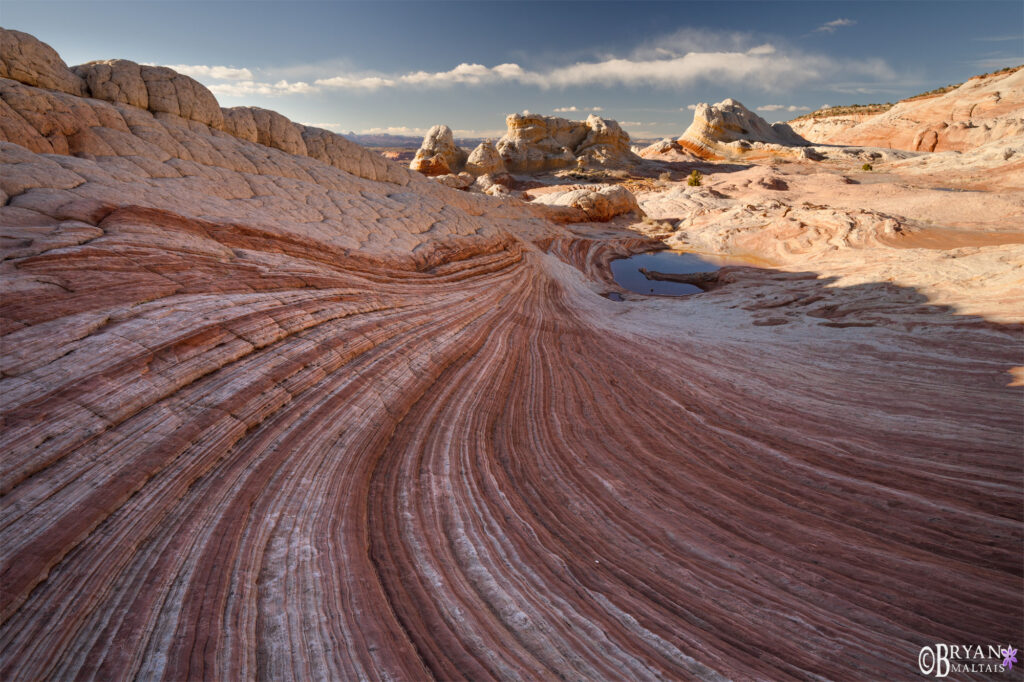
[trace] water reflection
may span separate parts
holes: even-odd
[[[675,282],[650,280],[641,272],[639,268],[665,273],[690,273],[714,271],[726,264],[725,260],[710,256],[699,256],[695,254],[669,251],[661,251],[638,254],[628,258],[616,259],[609,264],[615,281],[624,288],[637,293],[675,296],[701,293],[701,289],[695,285]]]

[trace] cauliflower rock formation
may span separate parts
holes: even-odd
[[[799,136],[785,123],[770,124],[735,100],[730,98],[713,105],[702,103],[697,106],[692,123],[677,141],[680,146],[701,158],[710,159],[730,156],[757,148],[764,149],[766,145],[776,145],[775,151],[785,147],[796,147],[809,145],[808,141]]]
[[[491,174],[498,175],[505,173],[506,169],[502,158],[492,141],[488,140],[481,143],[470,153],[465,165],[465,170],[475,176],[479,176]]]
[[[456,146],[451,129],[445,125],[435,125],[428,132],[410,165],[411,169],[429,176],[437,176],[460,172],[465,165],[467,157],[466,151]]]
[[[572,121],[564,118],[529,114],[511,114],[506,118],[507,132],[496,144],[508,172],[541,172],[581,164],[592,164],[608,167],[616,167],[641,163],[640,159],[630,150],[629,135],[615,122],[591,114],[586,121]]]

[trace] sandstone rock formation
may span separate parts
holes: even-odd
[[[616,123],[591,114],[586,121],[571,121],[567,119],[533,114],[511,114],[506,118],[507,132],[496,144],[508,172],[540,172],[582,164],[591,164],[607,167],[618,167],[637,164],[641,161],[630,149],[628,134]]]
[[[503,160],[492,141],[488,140],[479,144],[469,155],[465,165],[465,170],[475,176],[492,174],[497,176],[506,172]]]
[[[1015,70],[970,79],[957,88],[940,95],[914,98],[898,103],[886,112],[861,118],[843,117],[842,122],[834,122],[827,116],[796,121],[793,125],[808,138],[819,143],[872,146],[915,151],[966,151],[1000,139],[1024,135],[1024,67]]]
[[[694,120],[676,143],[700,158],[711,159],[732,156],[766,144],[778,147],[798,147],[810,144],[784,123],[770,124],[735,100],[727,99],[714,105],[698,104],[694,114]]]
[[[794,131],[812,143],[821,144],[831,144],[831,140],[838,139],[839,134],[872,118],[878,114],[855,114],[851,113],[839,115],[829,115],[826,110],[822,115],[792,120],[787,123]]]
[[[453,172],[457,173],[463,169],[466,163],[467,155],[465,151],[456,146],[451,129],[445,125],[435,125],[428,132],[410,165],[411,169],[429,176],[445,175]]]
[[[434,180],[446,186],[456,189],[467,189],[474,184],[476,178],[470,173],[464,171],[458,174],[454,174],[450,173],[445,175],[435,176]]]
[[[635,212],[639,218],[643,215],[633,194],[621,185],[607,185],[574,186],[564,190],[544,193],[532,200],[533,204],[545,207],[547,216],[558,222],[577,222],[586,221],[601,222],[608,221],[616,216]]]
[[[79,96],[86,96],[88,91],[82,79],[70,70],[55,50],[31,35],[23,32],[1,28],[3,39],[0,43],[0,78],[10,79],[41,88],[59,91]]]
[[[703,160],[702,158],[693,153],[681,145],[678,141],[670,139],[664,139],[640,149],[637,153],[641,158],[673,162],[690,162]]]
[[[644,210],[696,242],[763,249],[781,266],[722,268],[716,290],[681,300],[627,294],[625,303],[609,302],[608,260],[659,244],[613,225],[557,225],[542,217],[544,207],[451,190],[334,134],[249,111],[223,114],[224,129],[196,120],[195,91],[169,76],[180,102],[141,105],[124,102],[121,85],[101,85],[90,100],[59,86],[53,60],[9,57],[10,34],[0,33],[5,77],[0,79],[0,585],[0,679],[820,679],[907,677],[922,643],[1019,641],[1022,536],[1019,380],[1022,247],[1007,226],[1022,214],[1020,192],[942,193],[896,183],[856,184],[851,171],[800,166],[708,173],[704,186],[642,197]],[[969,243],[928,247],[937,215]],[[285,152],[297,129],[306,154]]]

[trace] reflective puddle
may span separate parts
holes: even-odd
[[[669,251],[660,251],[640,254],[611,261],[610,266],[614,280],[622,287],[635,293],[674,296],[702,293],[702,289],[692,284],[665,281],[649,280],[639,269],[644,268],[651,271],[677,274],[716,271],[722,266],[736,261],[717,257]]]

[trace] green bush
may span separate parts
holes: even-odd
[[[862,167],[862,171],[872,171],[873,169],[872,165],[869,163],[865,163]]]
[[[701,186],[702,175],[698,170],[693,170],[688,177],[687,182],[688,186]]]

